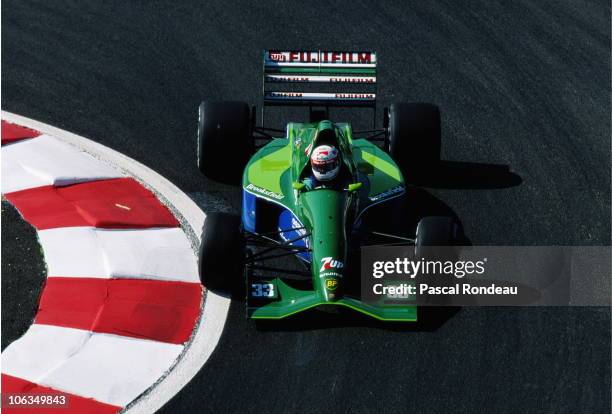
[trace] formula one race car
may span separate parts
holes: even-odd
[[[344,306],[382,320],[413,321],[417,319],[417,307],[365,303],[360,299],[359,278],[359,249],[374,239],[388,238],[388,244],[451,245],[457,237],[458,223],[449,217],[424,217],[417,225],[416,236],[408,237],[373,231],[368,224],[384,205],[406,195],[404,176],[421,167],[436,164],[440,154],[440,116],[437,106],[420,103],[398,103],[384,109],[383,128],[360,132],[354,131],[349,123],[330,121],[330,107],[364,107],[373,110],[376,125],[376,54],[372,52],[330,52],[264,51],[264,91],[261,127],[255,125],[256,108],[241,102],[203,102],[199,108],[198,139],[198,166],[205,176],[224,183],[242,183],[242,217],[223,213],[209,213],[205,221],[201,246],[201,276],[208,287],[231,286],[241,273],[246,277],[247,315],[262,320],[282,318],[313,307]],[[284,129],[265,128],[265,107],[282,105],[308,106],[310,115],[307,122],[289,122]],[[344,87],[367,89],[361,92],[314,92],[270,91],[268,84],[295,84],[326,83],[338,89]],[[312,177],[314,159],[313,153],[318,147],[323,174],[330,170],[336,173],[334,182],[326,182],[323,177]],[[298,261],[291,266],[276,264],[286,256],[294,256]],[[401,225],[402,214],[388,215],[382,219]]]

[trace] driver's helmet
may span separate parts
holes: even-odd
[[[315,178],[320,181],[329,181],[336,178],[340,169],[340,153],[336,147],[328,145],[319,145],[313,149],[310,159],[312,171]]]

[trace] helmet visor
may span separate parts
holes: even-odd
[[[339,166],[339,161],[340,163],[339,157],[335,159],[326,161],[312,161],[312,169],[322,174],[325,174],[335,169]]]

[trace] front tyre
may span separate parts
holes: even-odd
[[[445,217],[432,216],[422,218],[419,222],[417,226],[415,245],[415,252],[416,260],[424,259],[428,261],[433,261],[445,263],[448,261],[456,261],[458,258],[458,252],[455,247],[459,242],[463,241],[463,235],[461,227],[458,221],[451,217]],[[447,274],[441,269],[442,273],[432,274],[427,272],[427,279],[420,279],[426,281],[429,286],[446,286],[453,285],[456,280],[452,274]],[[434,295],[426,295],[419,298],[419,304],[431,306],[434,305],[450,305],[449,298],[446,296],[438,297]]]
[[[415,253],[417,258],[422,258],[424,257],[436,259],[453,257],[456,253],[454,246],[458,245],[464,240],[462,228],[459,222],[455,219],[451,217],[428,216],[421,219],[417,225],[415,244]]]
[[[200,277],[203,284],[206,288],[231,291],[240,286],[243,276],[245,249],[244,241],[241,231],[241,221],[239,215],[215,212],[207,215],[204,223],[200,251]]]

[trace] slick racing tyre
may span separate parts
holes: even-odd
[[[231,291],[242,285],[244,260],[244,244],[240,226],[241,222],[239,215],[218,212],[208,214],[204,222],[200,252],[200,277],[203,284],[206,288]]]
[[[455,251],[452,247],[456,245],[463,240],[462,231],[461,227],[458,221],[451,217],[443,217],[431,216],[422,218],[419,222],[417,226],[415,244],[415,253],[417,258],[425,257],[434,259],[449,258],[454,255]],[[441,249],[440,246],[450,246]],[[431,257],[433,256],[443,256],[441,257]]]
[[[197,152],[198,166],[202,174],[209,178],[223,183],[236,185],[240,183],[244,168],[254,150],[254,142],[251,129],[251,112],[249,107],[246,103],[229,101],[215,102],[203,101],[199,108],[197,139]]]
[[[463,239],[462,233],[460,225],[454,218],[448,217],[440,217],[433,216],[421,218],[417,226],[415,245],[415,260],[423,259],[427,261],[432,261],[445,263],[448,261],[454,261],[458,259],[458,250],[454,246]],[[426,271],[417,279],[421,282],[425,282],[427,285],[436,287],[449,286],[454,284],[456,280],[452,274],[438,273],[439,272],[436,268],[433,273]],[[419,295],[418,304],[427,306],[446,305],[450,304],[450,298],[446,296],[428,295]]]
[[[390,106],[388,113],[388,152],[396,162],[402,171],[410,176],[424,169],[429,169],[439,162],[441,145],[440,114],[438,107],[432,104],[424,103],[395,103]]]

